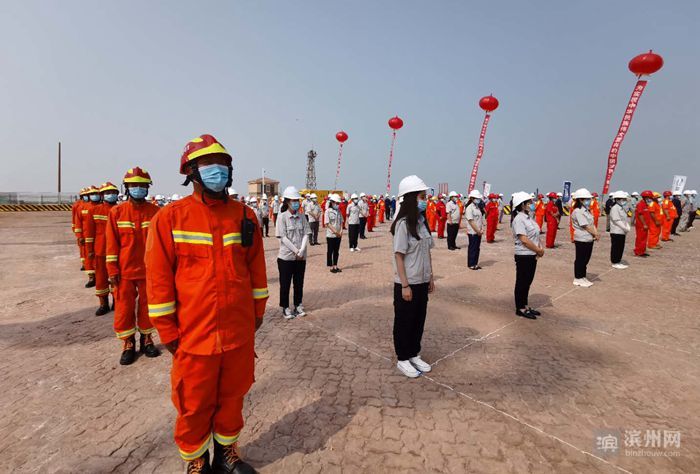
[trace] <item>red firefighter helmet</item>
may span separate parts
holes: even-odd
[[[100,192],[115,191],[119,192],[119,189],[112,183],[108,181],[108,182],[103,183],[101,187],[100,188]]]
[[[538,199],[541,199],[545,197],[543,194],[539,193],[538,195]]]
[[[653,191],[649,190],[646,190],[641,193],[641,197],[646,199],[647,198],[653,198],[654,196],[654,195]]]
[[[123,181],[124,184],[146,184],[150,185],[152,182],[150,175],[147,171],[137,166],[128,170],[125,175]]]
[[[547,197],[552,199],[556,199],[558,197],[556,193],[555,192],[552,192],[548,193]]]
[[[668,197],[672,196],[672,192],[669,190],[665,191],[664,190],[663,195],[664,197]]]
[[[186,167],[189,162],[203,156],[213,154],[222,154],[226,156],[231,164],[232,158],[222,144],[218,142],[214,136],[208,134],[204,134],[189,141],[186,145],[181,157],[180,174],[187,175]]]

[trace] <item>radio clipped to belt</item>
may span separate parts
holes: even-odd
[[[258,232],[257,225],[253,220],[249,219],[245,211],[241,225],[241,243],[242,247],[251,247],[253,244],[255,232]]]

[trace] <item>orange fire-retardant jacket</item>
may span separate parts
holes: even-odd
[[[83,202],[79,207],[79,212],[77,212],[78,220],[77,218],[76,229],[80,230],[80,232],[76,231],[76,235],[79,239],[84,238],[84,232],[88,221],[88,217],[89,209],[96,206],[90,202]]]
[[[86,221],[86,229],[84,229],[84,235],[86,240],[88,251],[97,256],[106,256],[106,229],[108,221],[109,211],[117,205],[104,202],[91,208],[88,213],[89,218]]]
[[[130,199],[128,201],[111,209],[108,216],[108,221],[106,229],[106,263],[109,277],[119,275],[121,279],[135,280],[146,279],[146,268],[144,262],[145,244],[151,220],[160,208],[153,204],[146,202],[139,204]]]
[[[662,203],[663,210],[667,212],[670,220],[672,221],[678,217],[677,210],[671,199],[667,198],[663,200],[663,205]]]
[[[239,202],[201,198],[199,193],[174,202],[162,209],[152,222],[146,250],[147,286],[149,315],[164,344],[179,339],[178,350],[197,355],[211,355],[243,346],[253,340],[255,332],[255,319],[263,317],[268,296],[265,258],[262,237],[254,211]],[[242,247],[241,226],[244,215],[255,224],[252,246]]]
[[[71,208],[72,214],[72,229],[77,239],[80,239],[82,236],[81,219],[80,214],[81,216],[81,209],[84,202],[80,199],[73,203]]]

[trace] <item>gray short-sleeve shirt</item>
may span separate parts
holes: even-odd
[[[571,214],[571,218],[574,231],[574,240],[581,242],[592,242],[594,238],[585,228],[594,224],[594,220],[592,214],[585,208],[580,207],[575,209]]]
[[[289,210],[278,215],[276,227],[276,236],[281,239],[286,236],[296,248],[301,249],[304,236],[311,234],[311,230],[307,220],[301,212],[292,215]],[[296,260],[296,255],[281,242],[279,250],[278,257],[280,260],[290,261]],[[305,253],[304,258],[307,258]]]
[[[471,203],[466,209],[465,214],[467,221],[472,220],[477,229],[483,231],[484,224],[483,220],[483,216],[480,209],[475,203]],[[476,235],[477,233],[472,226],[471,223],[467,222],[467,233],[471,235]]]
[[[324,224],[326,228],[326,238],[337,238],[338,236],[331,230],[331,226],[336,229],[342,232],[343,218],[340,211],[329,207],[324,216]]]
[[[433,240],[425,224],[425,220],[421,216],[417,224],[417,230],[420,240],[415,239],[408,231],[407,223],[405,218],[400,219],[396,224],[395,229],[395,234],[393,238],[393,247],[394,253],[400,253],[404,254],[404,263],[409,284],[420,284],[427,283],[431,280],[432,270],[430,256],[430,250],[433,246]],[[393,259],[394,273],[394,279],[395,283],[402,283],[399,277],[396,265],[395,255]]]
[[[520,235],[524,235],[535,245],[540,246],[540,229],[536,222],[523,212],[519,212],[512,221],[512,231],[514,239],[514,251],[515,255],[536,255],[536,253],[525,246],[518,237]]]
[[[350,225],[360,224],[360,209],[359,204],[352,202],[347,206],[348,221],[346,222]]]

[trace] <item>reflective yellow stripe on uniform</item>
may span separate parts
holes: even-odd
[[[183,460],[187,461],[191,461],[203,455],[205,451],[207,451],[209,444],[213,435],[209,434],[203,444],[196,450],[192,452],[186,452],[180,449],[179,451],[181,456]]]
[[[83,209],[82,211],[81,209],[81,214],[86,215],[84,214],[88,214],[88,210],[87,209]]]
[[[141,223],[141,228],[148,228],[150,224],[150,221],[145,221]]]
[[[226,246],[234,244],[241,244],[242,240],[241,239],[241,234],[239,233],[228,233],[230,234],[225,234],[223,237],[223,245]]]
[[[103,215],[93,215],[93,219],[97,221],[98,220],[103,221],[107,221],[108,217],[109,216]]]
[[[232,436],[227,436],[216,433],[213,434],[215,440],[220,444],[226,446],[230,445],[238,441],[240,433]]]
[[[148,313],[151,318],[159,317],[175,313],[176,307],[175,301],[170,302],[157,304],[148,304]]]
[[[116,332],[116,337],[120,339],[122,339],[130,336],[135,334],[137,330],[136,328],[133,328],[126,331],[120,332]]]
[[[117,227],[122,228],[135,228],[135,224],[133,222],[129,221],[117,221]]]
[[[95,293],[97,297],[98,296],[103,296],[109,294],[110,291],[108,287],[107,289],[96,289]]]
[[[76,233],[82,233],[82,228],[75,228],[74,231]]]
[[[91,243],[94,242],[94,238],[85,238],[85,242],[87,243]]]
[[[106,262],[117,262],[118,258],[118,256],[116,255],[106,255]]]
[[[187,231],[181,230],[173,230],[172,233],[174,242],[179,243],[200,244],[209,245],[213,245],[213,239],[212,234],[208,233]]]
[[[269,293],[268,288],[253,288],[252,293],[253,291],[253,298],[256,299],[262,299],[267,298],[269,297]]]

